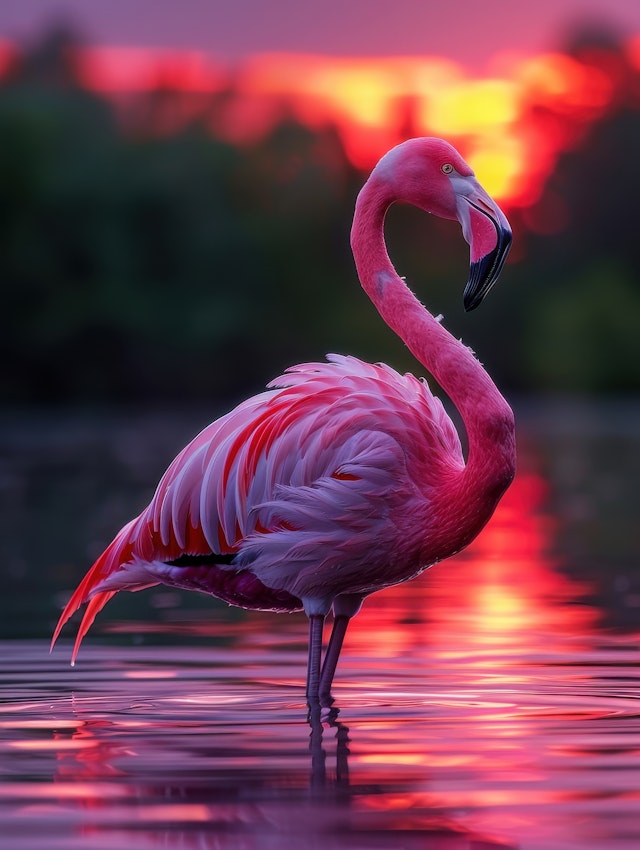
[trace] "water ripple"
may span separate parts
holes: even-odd
[[[553,659],[541,654],[516,660],[514,682],[506,683],[508,667],[488,672],[483,652],[462,661],[423,653],[418,662],[392,671],[346,659],[343,684],[336,688],[337,705],[309,724],[302,692],[304,626],[300,623],[298,636],[280,656],[264,641],[246,642],[247,659],[222,648],[87,646],[76,669],[66,666],[64,649],[50,660],[44,642],[5,642],[1,685],[12,696],[0,705],[0,823],[13,848],[114,847],[135,842],[137,847],[274,848],[286,841],[300,848],[505,848],[632,848],[640,839],[640,702],[635,654],[615,643]],[[260,670],[255,679],[246,670]]]

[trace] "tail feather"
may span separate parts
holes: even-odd
[[[81,642],[94,620],[96,615],[115,594],[117,590],[102,591],[98,588],[104,580],[131,558],[133,548],[130,538],[130,532],[136,520],[133,520],[123,528],[112,542],[96,561],[87,573],[72,595],[60,616],[51,641],[50,652],[53,648],[62,629],[67,622],[84,603],[88,603],[76,638],[72,655],[72,665],[74,664]]]
[[[83,618],[79,627],[74,644],[71,660],[71,666],[75,666],[75,661],[83,638],[91,626],[97,614],[118,591],[105,591],[98,593],[91,598],[84,612]]]

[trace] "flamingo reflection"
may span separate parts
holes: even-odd
[[[208,773],[197,776],[184,771],[177,760],[171,766],[163,759],[162,775],[139,774],[139,763],[154,734],[150,720],[143,722],[138,743],[128,732],[133,724],[122,717],[111,720],[75,699],[73,708],[79,722],[71,734],[54,736],[59,745],[55,792],[67,811],[76,806],[77,832],[86,838],[108,833],[116,847],[146,838],[156,843],[160,839],[164,848],[176,848],[264,850],[286,840],[302,850],[317,848],[319,840],[325,850],[388,846],[389,837],[401,831],[403,846],[409,850],[459,850],[480,845],[487,850],[508,850],[512,845],[460,825],[438,809],[413,808],[409,817],[394,805],[376,812],[374,824],[362,816],[362,808],[375,809],[365,801],[399,796],[399,791],[387,785],[381,775],[378,784],[351,788],[349,770],[349,727],[340,720],[337,706],[310,705],[308,720],[308,748],[299,749],[295,760],[282,771],[248,769],[231,771],[231,759],[219,750]],[[197,749],[203,753],[212,746],[206,735],[198,740]],[[240,761],[247,755],[240,746],[234,757]],[[116,787],[107,780],[118,779]]]

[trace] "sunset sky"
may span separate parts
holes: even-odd
[[[616,96],[617,78],[585,65],[562,52],[579,29],[617,37],[627,61],[640,70],[640,3],[636,0],[539,0],[525,9],[511,0],[455,0],[433,5],[420,0],[328,0],[306,4],[289,0],[79,0],[13,0],[0,4],[0,71],[11,64],[12,48],[32,42],[58,21],[73,25],[87,48],[78,52],[77,72],[84,87],[117,100],[119,93],[148,92],[160,87],[183,93],[155,131],[173,132],[198,117],[208,123],[209,97],[231,84],[235,95],[211,129],[218,137],[241,146],[265,135],[281,116],[282,103],[287,102],[289,114],[311,128],[337,127],[349,161],[364,171],[371,167],[383,152],[406,136],[408,117],[412,135],[438,135],[457,144],[489,191],[506,206],[532,206],[561,153],[578,145],[587,128],[604,115]],[[538,120],[547,112],[558,120]],[[538,114],[531,105],[545,108]]]
[[[252,53],[278,51],[346,55],[440,55],[456,60],[470,71],[483,72],[496,52],[507,50],[538,52],[560,48],[578,21],[608,21],[624,35],[640,31],[640,4],[635,0],[539,0],[526,6],[509,0],[485,0],[481,3],[457,0],[437,4],[414,0],[327,0],[301,4],[298,0],[138,0],[7,0],[0,4],[0,37],[12,40],[29,40],[51,20],[72,20],[91,42],[102,44],[202,49],[230,61]]]

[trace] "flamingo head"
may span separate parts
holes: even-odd
[[[512,241],[512,232],[505,215],[476,179],[473,171],[455,148],[445,141],[434,138],[418,138],[402,143],[385,155],[373,171],[386,185],[392,200],[408,203],[441,217],[458,220],[462,227],[464,237],[470,246],[470,272],[463,296],[465,309],[469,311],[477,307],[495,283],[501,271]]]

